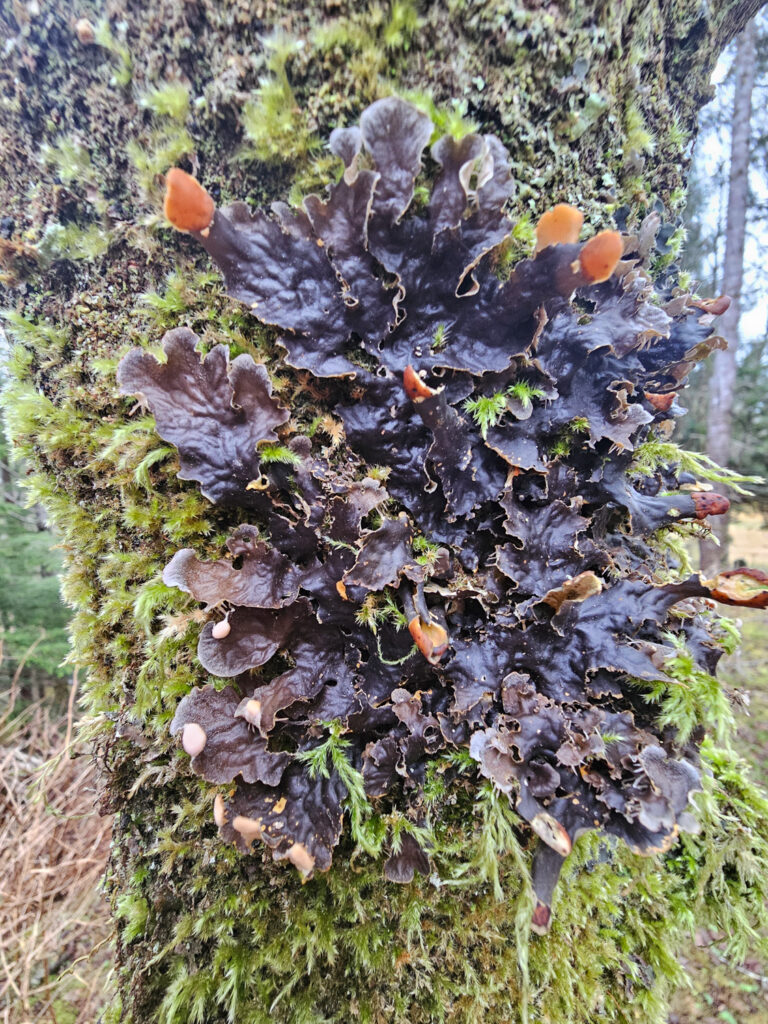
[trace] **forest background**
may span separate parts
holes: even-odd
[[[4,1021],[73,1024],[95,1021],[109,991],[111,926],[98,886],[108,850],[109,819],[100,817],[94,803],[97,786],[87,756],[71,744],[77,717],[77,670],[67,659],[67,608],[59,594],[60,551],[40,506],[28,507],[24,486],[25,466],[16,460],[4,435],[0,435],[0,800],[5,806],[0,842],[6,869],[0,882],[0,1008]],[[729,340],[736,355],[727,464],[742,475],[768,477],[768,89],[768,15],[764,11],[729,48],[717,66],[715,99],[704,109],[695,149],[688,204],[677,225],[671,225],[665,244],[699,284],[700,295],[718,295],[742,273],[739,309]],[[689,952],[692,990],[680,993],[671,1021],[768,1022],[768,965],[756,958],[737,968],[719,953],[717,936],[700,934]],[[757,615],[742,615],[743,645],[721,673],[741,700],[739,744],[762,784],[768,785],[768,639]],[[730,559],[768,570],[768,482],[749,484],[750,495],[734,494],[729,527]],[[713,386],[724,370],[711,360],[696,371],[682,402],[691,410],[676,439],[685,449],[707,452],[713,401],[724,401]],[[57,169],[62,182],[83,171],[82,155],[75,150],[43,154]],[[735,251],[726,234],[735,204],[744,210],[744,244]],[[746,109],[747,169],[735,168],[734,136],[743,129]],[[0,387],[8,338],[0,325]],[[0,238],[8,238],[14,227],[0,218]],[[11,316],[5,322],[9,334],[22,328]],[[690,556],[696,565],[700,556],[692,542]]]

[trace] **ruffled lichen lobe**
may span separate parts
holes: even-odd
[[[686,295],[668,296],[665,309],[650,305],[651,282],[636,270],[639,240],[606,229],[579,246],[582,215],[563,203],[541,216],[535,254],[498,283],[492,257],[513,230],[503,207],[513,193],[508,154],[494,136],[441,137],[430,148],[440,170],[424,213],[409,212],[432,122],[400,98],[387,98],[364,110],[359,127],[335,132],[330,146],[346,167],[340,180],[296,212],[276,203],[272,215],[237,204],[205,212],[210,228],[196,234],[221,269],[228,288],[257,317],[280,329],[287,365],[336,382],[334,414],[345,424],[347,467],[302,436],[291,438],[292,463],[258,465],[260,435],[283,426],[289,416],[258,381],[260,368],[240,355],[229,371],[220,346],[201,361],[189,331],[166,334],[164,364],[136,349],[122,361],[117,377],[124,393],[142,395],[156,415],[158,431],[179,449],[183,476],[198,480],[208,498],[247,511],[261,526],[239,526],[227,543],[238,563],[201,561],[187,548],[174,555],[162,578],[211,608],[226,608],[226,629],[211,621],[201,633],[197,656],[206,670],[235,680],[235,689],[197,688],[182,700],[171,727],[208,782],[234,784],[219,814],[221,835],[248,853],[259,840],[306,877],[330,867],[354,784],[361,799],[383,800],[426,837],[434,826],[424,791],[429,769],[463,750],[510,804],[540,843],[533,857],[534,930],[547,930],[558,873],[579,835],[593,830],[622,839],[636,854],[663,854],[694,821],[688,802],[700,787],[698,743],[657,726],[652,709],[637,707],[633,686],[666,679],[663,629],[693,629],[684,618],[668,626],[669,611],[683,600],[712,595],[750,604],[761,581],[741,570],[727,580],[654,583],[651,539],[669,521],[697,520],[727,510],[726,498],[673,486],[665,466],[641,490],[631,468],[633,448],[667,427],[682,368],[711,349],[711,324]],[[521,403],[500,407],[492,422],[474,423],[459,411],[480,409],[489,373]],[[413,835],[385,877],[407,879],[430,870],[429,849]],[[380,633],[362,610],[385,594],[413,640],[389,627],[385,657]],[[412,543],[418,533],[442,544],[430,566],[419,562]],[[265,668],[278,653],[292,665],[265,682],[248,674]],[[388,470],[372,504],[364,485],[375,462]],[[564,427],[583,423],[584,441],[557,447]],[[331,738],[337,739],[346,767],[325,760]],[[361,346],[378,369],[365,369],[349,357]],[[386,506],[375,527],[362,527],[366,510]],[[444,328],[439,350],[424,342]],[[167,198],[178,187],[169,173]]]
[[[164,212],[166,217],[177,230],[188,232],[203,232],[209,228],[214,216],[215,205],[211,197],[194,177],[177,167],[172,167],[166,176],[166,192],[164,202]]]

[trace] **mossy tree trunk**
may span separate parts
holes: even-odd
[[[574,859],[590,866],[569,881],[551,935],[528,944],[524,863],[513,855],[495,861],[511,822],[493,801],[455,812],[456,861],[465,864],[466,886],[385,884],[379,866],[339,853],[329,874],[306,883],[257,854],[246,859],[221,843],[211,821],[212,796],[191,773],[167,733],[174,707],[201,674],[191,653],[196,628],[189,601],[159,583],[159,570],[180,546],[220,546],[230,523],[195,490],[158,469],[175,454],[160,444],[150,419],[116,396],[115,365],[128,348],[180,324],[247,349],[259,328],[224,293],[195,246],[166,230],[158,213],[162,174],[173,162],[191,167],[217,199],[254,198],[260,203],[307,191],[326,180],[327,158],[317,146],[337,124],[355,122],[363,106],[390,92],[430,94],[443,123],[464,115],[500,136],[511,153],[517,186],[513,214],[533,218],[557,200],[572,202],[599,229],[617,212],[635,224],[655,203],[671,225],[683,204],[685,174],[698,111],[710,95],[709,74],[723,47],[760,6],[760,0],[621,0],[613,3],[393,2],[391,7],[332,0],[320,5],[159,0],[80,8],[34,1],[0,7],[4,61],[0,76],[0,244],[4,306],[12,310],[15,384],[8,415],[20,449],[35,469],[31,484],[62,532],[69,561],[64,593],[76,609],[73,630],[76,659],[89,670],[85,701],[104,774],[104,808],[117,812],[108,890],[118,923],[119,994],[109,1020],[156,1021],[513,1021],[530,1012],[550,1021],[665,1020],[665,997],[680,975],[674,960],[696,901],[707,901],[691,865],[705,840],[661,865],[620,851],[611,863],[592,858],[585,842]],[[298,390],[300,375],[282,384],[286,398]],[[730,876],[724,860],[712,880]]]

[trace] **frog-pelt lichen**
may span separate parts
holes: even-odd
[[[166,214],[203,244],[222,271],[229,292],[264,323],[279,327],[287,365],[333,381],[334,413],[345,428],[341,456],[322,453],[308,436],[291,436],[283,463],[262,461],[258,445],[279,440],[291,413],[273,397],[267,369],[243,354],[230,363],[225,345],[201,357],[194,333],[181,327],[164,336],[165,363],[134,349],[119,366],[122,393],[144,396],[162,437],[178,447],[183,479],[196,480],[210,501],[247,511],[251,524],[236,527],[227,545],[233,560],[201,561],[190,548],[175,553],[163,576],[212,611],[197,648],[203,669],[234,684],[196,688],[181,701],[172,724],[199,775],[226,788],[216,797],[215,816],[222,835],[247,853],[258,839],[305,874],[328,869],[342,830],[347,784],[334,768],[313,772],[306,759],[333,722],[371,801],[387,800],[418,826],[427,820],[423,788],[430,760],[462,747],[475,762],[477,783],[490,778],[541,841],[534,858],[535,928],[546,930],[557,875],[579,832],[598,828],[646,854],[669,849],[679,830],[696,826],[688,802],[699,785],[697,734],[681,743],[673,728],[660,729],[635,682],[665,680],[663,629],[684,634],[706,671],[714,672],[719,655],[693,605],[669,618],[671,607],[696,596],[765,606],[768,578],[752,569],[668,584],[655,582],[653,536],[664,525],[726,510],[727,500],[681,483],[670,468],[642,480],[631,471],[634,445],[669,430],[677,393],[690,367],[715,345],[707,306],[681,294],[652,305],[650,281],[639,265],[649,230],[628,238],[607,231],[580,245],[581,215],[562,205],[541,218],[537,252],[500,281],[494,258],[514,227],[504,210],[512,191],[507,151],[493,135],[438,138],[430,152],[439,169],[428,206],[412,211],[415,181],[434,128],[426,115],[396,97],[369,106],[357,127],[333,131],[329,146],[345,167],[325,198],[310,196],[299,211],[277,202],[267,214],[237,202],[219,210],[197,182],[177,168],[169,174]],[[383,870],[395,882],[430,870],[429,853],[410,836],[392,851]],[[367,614],[385,591],[392,616],[375,621]],[[280,672],[253,676],[279,654]]]

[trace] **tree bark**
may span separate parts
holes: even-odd
[[[164,231],[158,219],[162,172],[179,160],[196,171],[217,198],[284,199],[292,183],[305,192],[327,179],[316,146],[338,124],[355,123],[363,106],[390,92],[428,91],[445,118],[461,109],[510,148],[517,187],[514,215],[533,217],[559,200],[576,204],[597,230],[619,209],[636,225],[658,199],[671,219],[679,206],[698,110],[710,96],[709,75],[722,48],[761,5],[761,0],[512,3],[475,0],[384,6],[332,0],[314,6],[274,0],[249,5],[203,0],[110,0],[108,24],[97,24],[101,7],[85,2],[76,9],[33,1],[0,6],[5,63],[0,71],[0,209],[3,303],[25,317],[26,328],[16,323],[18,400],[9,413],[16,440],[34,465],[33,493],[45,503],[70,555],[64,594],[77,610],[73,628],[76,656],[88,670],[85,703],[104,773],[104,808],[116,812],[108,891],[116,918],[119,995],[105,1020],[140,1024],[359,1021],[413,1023],[524,1020],[529,993],[543,1019],[580,1024],[601,1019],[662,1021],[685,923],[673,875],[622,850],[610,864],[589,844],[578,855],[590,868],[571,880],[551,936],[528,946],[523,873],[517,861],[482,854],[491,827],[484,808],[444,811],[475,872],[463,887],[426,881],[397,889],[341,848],[330,872],[303,886],[282,867],[223,847],[211,822],[211,801],[167,734],[173,708],[202,674],[188,653],[197,626],[157,577],[173,550],[225,537],[226,521],[189,486],[152,474],[158,439],[118,396],[114,373],[120,354],[180,323],[246,350],[259,338],[242,313],[203,273],[209,267],[189,241]],[[243,146],[243,106],[254,97],[257,137],[271,97],[290,121],[270,159],[255,160]],[[193,103],[169,114],[151,90],[174,80],[186,84]],[[495,899],[494,871],[507,898]]]
[[[727,466],[730,457],[735,383],[736,379],[744,253],[749,187],[750,134],[752,98],[757,63],[756,42],[757,33],[756,22],[751,20],[740,37],[735,57],[736,71],[733,110],[724,262],[721,291],[731,297],[731,305],[720,321],[721,330],[729,346],[715,353],[710,377],[707,425],[707,454],[720,466]],[[713,520],[712,531],[719,544],[706,540],[701,541],[701,569],[710,578],[728,563],[728,526],[730,517],[726,515]]]

